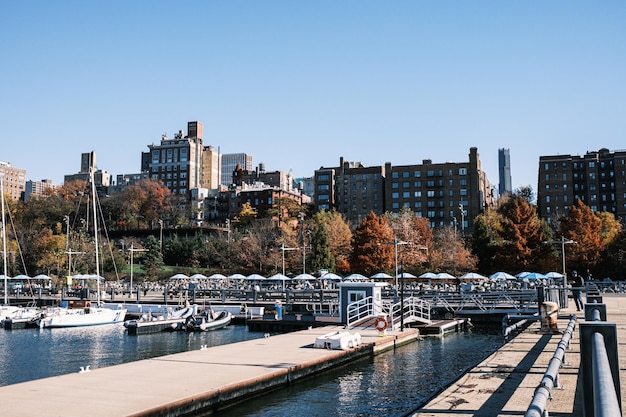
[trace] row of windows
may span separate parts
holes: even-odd
[[[409,191],[405,191],[401,193],[403,199],[416,198],[421,198],[423,195],[422,191],[415,191],[411,192]],[[444,191],[442,190],[434,191],[436,190],[428,190],[426,193],[427,198],[444,197]],[[391,199],[400,199],[400,193],[398,192],[391,192]],[[458,191],[460,196],[467,196],[468,194],[467,189],[462,189]],[[454,190],[449,190],[448,195],[453,198],[454,195]]]
[[[391,178],[397,179],[401,177],[404,178],[411,178],[411,171],[403,171],[401,172],[395,171],[391,173]],[[426,170],[426,177],[436,177],[434,176],[442,177],[444,172],[443,168],[438,170]],[[458,175],[467,175],[467,168],[458,168]],[[423,175],[421,171],[413,171],[412,173],[414,178],[419,178]],[[448,169],[447,172],[448,176],[454,176],[454,169]]]
[[[173,148],[175,149],[170,149],[152,150],[152,163],[155,164],[161,163],[165,163],[188,162],[188,148]]]
[[[187,171],[188,167],[187,165],[181,165],[173,166],[169,165],[164,167],[161,167],[154,165],[150,168],[152,172],[167,171],[169,172],[174,171]]]

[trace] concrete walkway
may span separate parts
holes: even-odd
[[[327,326],[254,340],[186,352],[99,369],[0,387],[0,413],[4,416],[18,417],[23,416],[80,416],[103,417],[126,416],[176,416],[206,408],[218,410],[220,405],[231,400],[248,398],[265,390],[288,385],[298,379],[392,347],[396,344],[408,343],[417,340],[417,330],[408,330],[403,333],[390,331],[385,337],[379,336],[377,331],[367,329],[350,331],[362,335],[362,345],[345,351],[312,348],[317,337],[333,331],[345,331],[342,326]]]
[[[481,363],[459,379],[415,413],[414,417],[441,416],[465,417],[474,416],[494,417],[499,416],[506,417],[524,415],[543,376],[563,335],[541,333],[539,323],[535,323]],[[580,348],[579,329],[578,324],[569,348],[565,354],[566,364],[560,368],[559,381],[563,388],[552,390],[552,400],[548,402],[547,409],[550,416],[583,416],[582,385],[579,372],[580,358]],[[620,294],[603,294],[603,302],[607,307],[607,322],[616,323],[618,336],[620,365],[621,397],[626,398],[626,297]],[[561,311],[560,316],[576,314],[580,323],[584,318],[583,312],[577,312],[571,307]],[[559,318],[558,325],[560,330],[564,330],[569,320]],[[622,413],[626,416],[626,400],[622,404]]]

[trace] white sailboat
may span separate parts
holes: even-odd
[[[19,309],[19,307],[9,305],[8,292],[9,294],[8,283],[7,252],[5,223],[5,205],[4,192],[3,175],[0,175],[0,193],[2,221],[2,231],[3,253],[3,270],[4,292],[4,301],[2,306],[0,306],[0,318],[9,318],[15,315]]]
[[[90,176],[94,224],[95,255],[97,290],[97,302],[95,306],[88,301],[83,303],[75,308],[66,308],[58,307],[48,311],[38,322],[40,328],[77,327],[110,324],[123,323],[126,313],[126,309],[121,305],[116,309],[107,308],[102,306],[101,300],[100,281],[103,278],[100,276],[99,263],[98,233],[97,226],[98,222],[96,198],[96,192],[93,169],[91,169]]]

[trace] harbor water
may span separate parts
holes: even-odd
[[[388,351],[373,358],[356,362],[291,386],[273,392],[221,411],[220,416],[275,416],[298,415],[323,416],[403,416],[410,412],[459,376],[502,345],[501,328],[475,328],[468,332],[447,334],[444,338],[428,338]],[[246,326],[234,325],[218,331],[194,333],[170,332],[136,336],[128,336],[121,325],[84,328],[0,331],[0,344],[4,353],[0,365],[0,386],[75,372],[88,365],[93,369],[190,350],[264,337],[264,333],[248,331]]]

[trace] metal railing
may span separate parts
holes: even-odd
[[[616,324],[606,322],[606,305],[595,302],[585,304],[585,317],[588,321],[581,323],[580,329],[581,335],[581,363],[585,417],[622,416],[621,404],[620,372],[618,351],[617,330]]]
[[[396,330],[403,327],[403,324],[407,324],[413,322],[418,321],[426,324],[431,323],[431,305],[429,302],[417,297],[407,297],[405,299],[392,304],[383,305],[390,319],[390,323],[393,329]]]
[[[375,300],[373,296],[369,296],[360,300],[358,300],[347,305],[346,316],[346,326],[350,327],[359,322],[367,318],[376,316],[383,313],[387,315],[383,308],[382,302]]]
[[[559,388],[559,370],[561,365],[565,363],[565,351],[569,346],[577,320],[576,316],[572,316],[552,358],[549,363],[548,367],[540,383],[536,389],[532,400],[525,414],[526,417],[540,417],[547,416],[547,412],[546,408],[547,402],[551,397],[551,392],[553,388]]]

